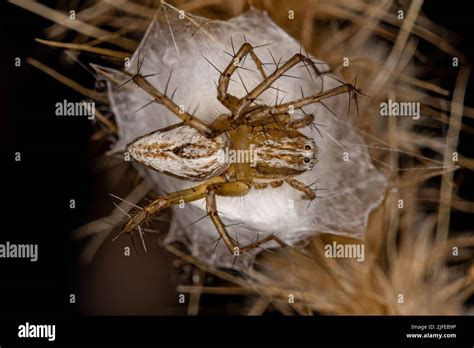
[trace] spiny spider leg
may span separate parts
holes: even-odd
[[[341,94],[355,91],[358,92],[353,85],[348,83],[337,87],[318,93],[314,95],[302,98],[289,102],[275,106],[269,107],[263,107],[244,114],[244,118],[246,122],[250,122],[254,123],[269,117],[280,114],[289,112],[292,110],[299,109],[305,106],[319,102],[322,100]]]
[[[257,240],[244,246],[239,248],[240,254],[245,253],[253,249],[258,247],[263,244],[272,241],[274,241],[281,245],[280,246],[284,247],[288,246],[285,242],[275,235],[271,234],[259,240]]]
[[[253,50],[255,49],[248,43],[244,43],[237,52],[234,56],[232,60],[220,75],[218,83],[217,91],[218,95],[217,97],[220,102],[229,109],[233,110],[239,100],[238,98],[228,93],[228,89],[231,75],[239,68],[239,64],[244,57],[250,55],[260,73],[265,80],[266,74],[263,67],[263,64]]]
[[[315,72],[317,76],[321,76],[320,72],[312,60],[308,57],[300,53],[294,55],[291,59],[284,63],[282,66],[277,68],[272,74],[267,77],[258,85],[246,96],[240,99],[236,107],[233,111],[233,119],[237,121],[244,115],[244,113],[255,99],[259,96],[275,82],[276,80],[284,75],[284,73],[299,63],[303,62],[304,64],[308,64]]]
[[[182,202],[189,202],[201,199],[206,198],[207,207],[207,211],[219,234],[231,253],[238,255],[246,252],[270,240],[274,240],[282,245],[286,245],[275,236],[269,236],[257,242],[254,242],[246,246],[239,247],[226,230],[225,226],[222,222],[217,213],[216,200],[216,195],[225,196],[241,196],[247,194],[250,189],[250,185],[244,182],[227,182],[224,177],[218,176],[202,184],[189,188],[160,196],[141,210],[134,216],[130,220],[124,227],[121,234],[130,233],[135,229],[139,229],[140,225],[151,217],[164,209]]]
[[[306,114],[305,116],[299,119],[295,119],[288,122],[286,127],[289,129],[297,129],[304,128],[313,124],[315,118],[313,114]]]
[[[304,184],[304,183],[293,178],[287,178],[289,179],[285,179],[285,182],[297,190],[304,193],[310,200],[314,200],[316,197],[314,190],[310,189],[308,185]]]
[[[145,77],[139,74],[135,74],[132,79],[135,84],[146,92],[153,97],[156,102],[163,105],[172,112],[178,117],[186,124],[193,127],[205,136],[209,137],[213,136],[214,133],[210,126],[206,124],[198,118],[186,112],[182,106],[181,107],[176,104],[169,98],[165,95],[158,91],[152,84],[147,81]]]
[[[244,246],[240,246],[231,238],[217,212],[216,194],[223,195],[230,195],[227,191],[231,191],[233,195],[244,195],[249,191],[250,187],[248,184],[241,182],[234,182],[230,183],[225,183],[212,185],[209,189],[206,195],[206,201],[207,211],[221,238],[230,252],[237,256],[258,247],[262,244],[274,240],[282,246],[287,246],[283,241],[273,234],[261,239],[248,244]]]
[[[176,89],[173,91],[171,98],[157,90],[151,83],[147,81],[147,77],[152,76],[157,74],[141,75],[140,73],[143,63],[144,58],[140,61],[138,58],[137,65],[137,73],[133,75],[126,73],[128,75],[132,77],[119,85],[122,86],[132,81],[140,88],[153,97],[152,101],[163,105],[178,117],[186,124],[193,127],[205,136],[210,137],[214,136],[216,134],[211,127],[199,119],[185,111],[183,105],[179,106],[172,100]],[[119,82],[108,70],[104,69],[99,66],[93,65],[93,68],[101,75],[118,84]],[[171,72],[166,85],[166,91],[169,85],[169,81],[171,77]],[[150,102],[136,111],[138,111],[152,103]]]
[[[287,125],[290,121],[291,120],[291,116],[287,113],[282,113],[280,114],[272,114],[268,115],[268,117],[260,119],[253,121],[254,120],[249,120],[246,124],[250,126],[262,126],[266,125],[270,123],[275,123],[281,126],[280,128]]]
[[[156,199],[147,205],[132,217],[124,227],[121,233],[130,233],[151,216],[173,205],[179,204],[182,202],[189,202],[204,198],[208,188],[211,185],[218,182],[226,182],[225,178],[221,176],[217,176],[202,184],[189,188],[166,194],[161,195]]]
[[[221,238],[231,253],[234,253],[235,249],[237,246],[233,239],[231,238],[217,212],[216,198],[216,194],[220,188],[220,190],[227,189],[226,187],[213,187],[208,190],[206,197],[206,204],[207,212],[218,232]],[[244,195],[249,191],[250,187],[244,183],[236,182],[231,183],[226,183],[233,186],[227,187],[239,193],[238,195]],[[218,192],[221,194],[223,192]]]

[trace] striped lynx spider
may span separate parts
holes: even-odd
[[[133,141],[127,148],[132,157],[142,164],[160,172],[185,180],[201,182],[197,186],[162,195],[138,211],[123,227],[122,233],[129,233],[138,228],[153,215],[173,205],[202,199],[206,200],[207,213],[228,250],[237,256],[272,240],[284,246],[284,242],[273,234],[241,247],[229,234],[217,211],[216,196],[244,196],[252,189],[276,188],[286,183],[304,194],[304,198],[311,200],[316,198],[315,190],[294,178],[307,171],[311,171],[318,160],[318,148],[313,140],[297,130],[314,124],[314,115],[305,113],[303,118],[293,119],[291,110],[301,109],[306,106],[343,93],[361,93],[352,84],[344,83],[337,87],[308,96],[290,102],[267,106],[254,103],[259,96],[290,69],[302,62],[310,74],[308,65],[318,77],[322,76],[315,64],[309,57],[300,53],[280,65],[275,62],[276,69],[268,76],[265,71],[264,65],[254,51],[254,47],[245,42],[236,53],[233,49],[232,60],[222,72],[213,66],[220,74],[217,86],[217,98],[229,111],[208,124],[185,111],[164,93],[157,90],[147,79],[149,75],[141,76],[140,71],[143,60],[138,59],[137,73],[129,80],[153,97],[153,101],[163,105],[177,116],[182,122],[163,129],[156,130]],[[263,80],[241,99],[227,92],[231,77],[240,67],[239,63],[248,56],[252,59]],[[229,151],[238,152],[252,152],[253,160],[245,162],[225,160]]]

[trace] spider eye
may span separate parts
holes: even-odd
[[[312,149],[311,148],[311,146],[309,145],[305,145],[305,149],[308,150]]]
[[[310,159],[308,158],[304,158],[304,162],[307,163],[311,162],[310,161]]]

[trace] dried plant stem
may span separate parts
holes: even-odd
[[[401,81],[404,81],[416,87],[422,88],[426,90],[426,91],[430,91],[439,94],[443,96],[449,96],[450,92],[432,83],[425,81],[420,80],[414,77],[404,74],[399,74],[398,76]]]
[[[52,9],[35,1],[21,0],[8,0],[13,4],[26,9],[32,12],[68,28],[91,37],[100,38],[106,36],[110,36],[110,32],[104,30],[83,22],[77,19],[71,21],[68,16],[58,11]],[[132,51],[138,46],[138,42],[125,37],[111,37],[110,42],[118,46],[126,49]]]
[[[124,52],[103,48],[95,47],[89,44],[62,43],[60,42],[45,40],[36,38],[35,40],[40,43],[50,46],[76,50],[90,52],[95,53],[101,55],[113,57],[118,58],[125,58],[130,57],[130,53]]]
[[[457,148],[459,136],[459,131],[462,119],[464,98],[471,68],[467,65],[462,65],[458,75],[451,105],[449,127],[446,139],[446,145],[444,155],[444,165],[447,166],[453,163],[453,152],[455,152]],[[439,241],[447,240],[449,227],[452,195],[452,188],[453,171],[448,171],[442,178],[439,208],[438,223],[436,234],[436,240]]]
[[[270,303],[268,299],[264,296],[260,296],[255,302],[247,314],[251,316],[255,316],[263,314],[268,307]]]
[[[177,287],[177,291],[183,293],[201,293],[205,294],[228,295],[243,295],[254,294],[255,292],[246,288],[238,287],[229,287],[231,286],[223,287],[208,287],[204,286],[200,287],[196,286],[187,286],[181,285]]]
[[[110,6],[100,3],[94,5],[83,10],[76,14],[76,18],[84,22],[88,22],[96,18],[101,17],[109,12],[113,11]],[[58,37],[68,32],[69,28],[59,24],[54,24],[45,30],[46,36],[50,38],[54,37]]]
[[[97,119],[105,125],[110,132],[111,133],[117,133],[118,131],[118,130],[115,124],[112,122],[100,112],[97,110],[96,109],[95,115]]]
[[[193,292],[190,292],[190,296],[189,303],[187,310],[187,314],[190,315],[198,315],[199,310],[199,306],[204,280],[205,272],[201,269],[197,268],[194,272],[194,276],[198,276],[198,280],[195,284]]]
[[[130,1],[120,0],[101,0],[102,2],[107,4],[113,7],[119,8],[120,10],[125,11],[133,15],[137,15],[145,18],[152,19],[155,14],[155,9],[152,9],[146,6],[141,5]]]
[[[405,19],[400,29],[399,34],[391,51],[385,63],[374,80],[370,87],[371,91],[379,90],[387,81],[395,70],[397,66],[400,66],[400,59],[404,50],[407,45],[409,37],[416,19],[423,3],[423,0],[414,0],[411,4]]]
[[[59,73],[53,69],[47,66],[33,58],[26,58],[26,62],[35,67],[39,69],[55,79],[79,93],[87,97],[103,102],[107,102],[107,98],[96,93],[96,91],[87,88]]]

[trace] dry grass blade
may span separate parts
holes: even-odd
[[[62,48],[82,51],[94,53],[100,55],[107,56],[124,59],[125,58],[130,57],[130,53],[124,52],[103,48],[95,47],[88,44],[84,44],[66,43],[52,41],[40,39],[37,38],[36,41],[43,44],[54,47],[58,47]]]
[[[112,33],[83,22],[77,19],[71,21],[68,16],[58,11],[52,9],[35,1],[21,0],[8,0],[13,4],[26,9],[63,26],[67,27],[78,32],[94,38],[110,37]],[[125,37],[111,37],[109,41],[118,46],[126,49],[132,51],[138,46],[138,43]]]
[[[470,67],[465,65],[464,64],[459,72],[455,90],[453,96],[453,100],[451,106],[450,119],[448,132],[446,138],[446,145],[444,155],[444,162],[446,166],[453,162],[453,154],[457,149],[459,137],[459,131],[462,120],[464,98],[467,84],[470,74]],[[437,234],[437,240],[446,240],[448,233],[450,217],[450,209],[453,186],[452,188],[453,172],[449,172],[444,175],[442,180]]]
[[[145,18],[152,19],[155,14],[155,10],[145,6],[130,1],[116,0],[101,0],[102,2],[119,9],[127,12],[133,15],[141,16]]]
[[[37,68],[67,86],[86,97],[103,102],[107,102],[107,98],[99,94],[95,91],[90,89],[83,86],[71,79],[70,79],[51,68],[33,58],[27,58],[26,61],[31,65]]]

